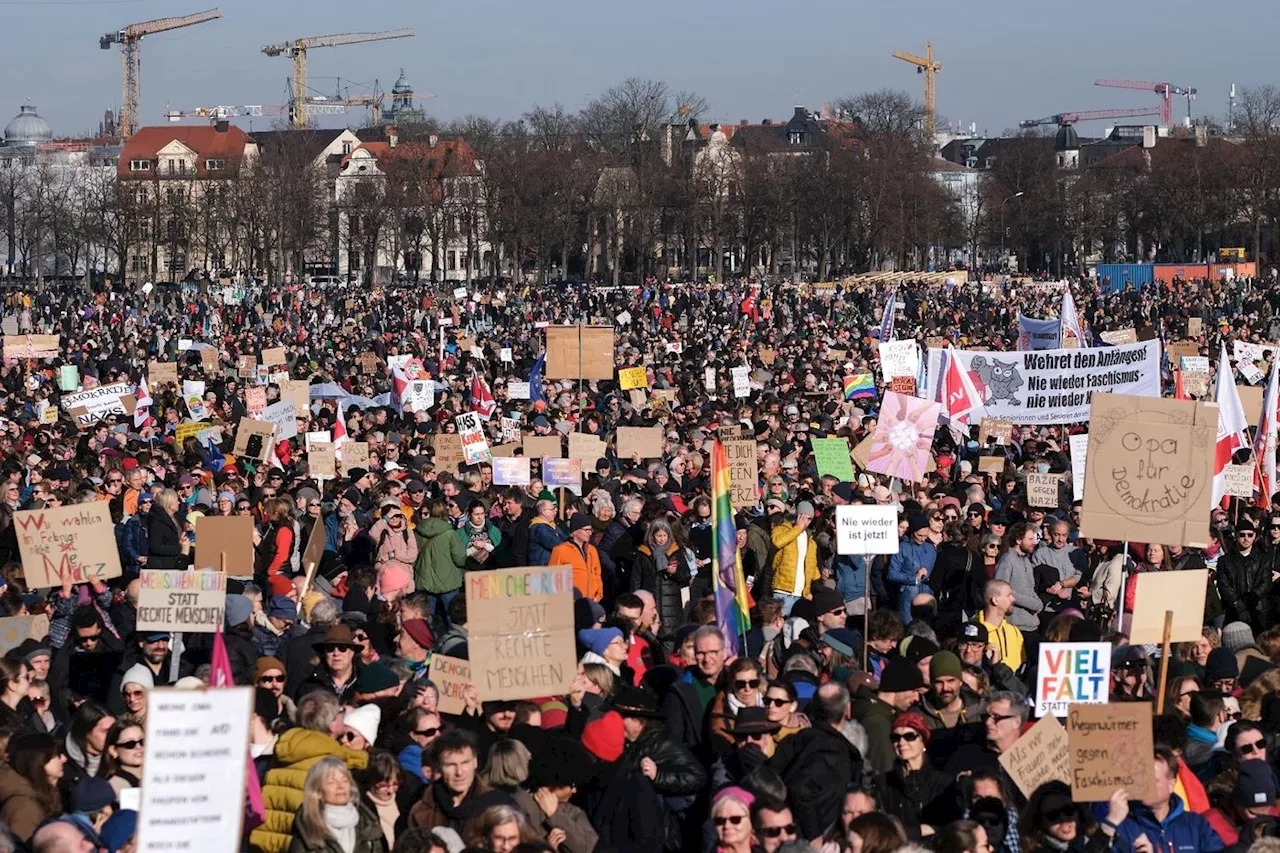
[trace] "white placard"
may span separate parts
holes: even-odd
[[[670,354],[682,354],[683,350],[683,345],[679,342],[669,342],[664,344],[665,353]]]
[[[1261,371],[1251,362],[1246,361],[1238,364],[1237,369],[1242,376],[1249,384],[1254,385],[1261,381],[1263,378]]]
[[[435,380],[425,379],[427,380],[411,380],[407,384],[403,401],[404,405],[409,407],[415,412],[425,411],[435,405]]]
[[[866,505],[842,505],[836,507],[837,553],[842,555],[895,554],[899,552],[898,522],[897,511],[894,506]]]
[[[530,460],[526,457],[494,457],[492,461],[493,481],[495,485],[506,485],[527,486],[531,483]]]
[[[1210,372],[1209,360],[1207,356],[1183,356],[1181,359],[1181,369],[1186,372],[1201,372],[1207,374]]]
[[[327,444],[331,443],[331,435],[330,431],[319,431],[315,432],[307,432],[304,437],[304,446],[308,453],[313,444]]]
[[[704,370],[704,387],[709,391],[714,391],[716,388],[716,372],[714,367],[706,367]]]
[[[1078,434],[1068,436],[1072,469],[1073,491],[1073,500],[1083,500],[1085,479],[1085,469],[1087,460],[1088,434]]]
[[[513,355],[511,347],[504,347],[500,349],[500,361],[504,363],[513,363]]]
[[[625,325],[630,324],[632,320],[632,316],[629,311],[625,311],[616,316],[616,320],[619,325]]]
[[[293,401],[279,401],[266,407],[258,419],[273,424],[277,427],[276,440],[284,440],[293,438],[297,436],[296,407]]]
[[[190,690],[155,688],[147,691],[146,740],[141,800],[137,825],[137,850],[141,853],[173,853],[177,851],[200,851],[204,853],[236,853],[240,850],[253,689],[249,687],[228,687],[216,689]]]
[[[504,416],[500,418],[500,441],[502,444],[513,443],[519,443],[521,439],[521,433],[518,419]]]
[[[191,349],[193,342],[191,339],[179,339],[178,341],[177,348],[179,352],[184,352]]]
[[[413,358],[412,354],[406,354],[402,355],[387,356],[386,362],[390,371],[398,370],[403,370],[408,363]]]
[[[468,296],[468,290],[464,287],[458,287],[453,290],[453,298],[456,300],[465,300]]]
[[[530,399],[531,390],[529,382],[523,382],[509,381],[507,384],[507,395],[508,399],[519,400],[526,400]]]
[[[1036,716],[1052,715],[1066,718],[1071,704],[1107,704],[1109,697],[1109,684],[1112,647],[1110,643],[1100,642],[1045,643],[1039,645],[1035,692]]]
[[[888,341],[880,344],[878,348],[883,380],[885,385],[890,385],[893,377],[916,377],[918,374],[920,357],[919,348],[915,341],[910,339]]]
[[[183,397],[196,396],[203,398],[206,392],[206,383],[202,380],[183,380],[182,387]]]
[[[731,368],[731,374],[733,381],[735,398],[742,398],[749,397],[750,393],[749,368],[745,366]]]
[[[492,459],[485,434],[483,421],[479,413],[473,411],[460,414],[455,417],[458,432],[462,441],[465,464],[474,464]]]

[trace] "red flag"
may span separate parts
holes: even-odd
[[[497,409],[496,402],[488,386],[480,376],[473,370],[471,389],[471,408],[487,421]]]
[[[1174,395],[1174,399],[1181,400],[1188,400],[1190,399],[1185,390],[1183,379],[1183,374],[1181,370],[1176,370],[1174,373],[1175,382]]]
[[[967,372],[961,366],[952,349],[949,346],[944,355],[947,361],[943,383],[943,409],[949,420],[962,424],[966,415],[974,409],[982,406],[983,401]]]

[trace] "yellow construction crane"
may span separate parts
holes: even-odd
[[[330,47],[416,36],[415,31],[409,28],[370,33],[349,33],[299,39],[263,47],[262,52],[270,57],[284,55],[292,58],[294,63],[292,98],[292,123],[295,128],[306,128],[309,123],[307,84],[307,53],[310,48]]]
[[[917,72],[924,75],[925,134],[929,142],[933,142],[936,128],[935,95],[934,74],[942,69],[942,64],[933,57],[931,41],[927,41],[925,56],[923,57],[902,51],[893,51],[893,57],[916,66]]]
[[[107,33],[100,38],[100,47],[105,50],[117,43],[121,45],[123,69],[123,80],[121,110],[119,126],[122,136],[129,137],[136,131],[139,113],[140,83],[140,67],[139,44],[145,36],[207,22],[221,17],[220,9],[216,8],[190,15],[164,18],[129,25],[119,31]]]

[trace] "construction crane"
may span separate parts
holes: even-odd
[[[167,109],[163,116],[171,123],[192,119],[202,119],[214,122],[245,117],[253,118],[264,117],[284,117],[292,114],[292,105],[220,105],[209,107],[199,107],[189,110],[179,110]],[[315,114],[334,115],[345,114],[352,105],[346,102],[335,103],[311,98],[307,105],[310,111]]]
[[[1155,82],[1103,79],[1096,79],[1095,86],[1154,92],[1161,97],[1161,109],[1162,123],[1167,127],[1172,127],[1174,121],[1173,117],[1172,96],[1187,97],[1187,116],[1189,122],[1191,115],[1191,102],[1197,93],[1196,88],[1178,86],[1165,82]]]
[[[924,76],[925,133],[930,143],[934,140],[936,116],[935,109],[935,92],[934,75],[943,68],[942,64],[933,57],[931,41],[927,41],[925,56],[921,57],[904,51],[893,51],[893,57],[916,66],[917,73]]]
[[[215,8],[190,15],[164,18],[129,25],[120,30],[103,35],[100,39],[100,48],[106,50],[116,43],[121,45],[123,72],[122,96],[119,127],[122,136],[129,137],[136,131],[139,113],[140,93],[140,64],[139,45],[145,36],[186,27],[216,19],[221,17],[220,9]]]
[[[1087,111],[1066,112],[1038,119],[1020,121],[1019,126],[1023,128],[1029,128],[1047,125],[1067,126],[1083,121],[1117,118],[1135,117],[1161,114],[1161,109],[1157,107],[1134,109],[1114,109]]]
[[[268,56],[284,55],[292,58],[294,65],[292,102],[293,106],[292,123],[295,128],[305,128],[309,123],[310,107],[307,96],[307,53],[311,48],[330,47],[416,36],[416,32],[410,28],[370,33],[349,33],[303,38],[263,47],[262,52]]]

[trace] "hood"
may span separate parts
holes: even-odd
[[[420,521],[416,528],[416,533],[426,539],[433,539],[445,533],[451,532],[453,528],[446,520],[439,518],[428,518]]]

